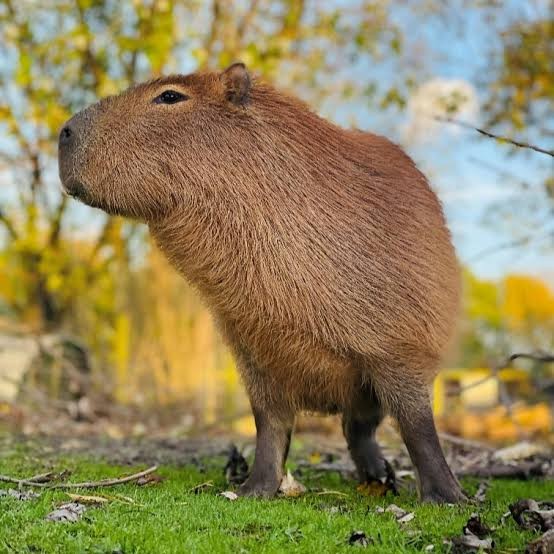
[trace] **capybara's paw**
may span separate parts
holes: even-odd
[[[447,489],[437,490],[432,490],[423,493],[421,501],[438,504],[455,504],[467,502],[468,498],[458,486]]]
[[[239,488],[237,492],[238,496],[265,498],[273,498],[277,493],[281,482],[277,480],[263,480],[250,477]]]

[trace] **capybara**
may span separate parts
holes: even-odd
[[[130,88],[117,96],[106,98],[73,116],[62,128],[59,141],[59,165],[62,184],[68,194],[95,208],[145,221],[161,251],[204,298],[236,358],[251,403],[257,430],[255,458],[250,476],[240,489],[242,495],[273,496],[280,487],[295,417],[300,410],[342,414],[344,433],[361,481],[382,478],[387,467],[375,439],[375,430],[386,413],[395,418],[417,472],[420,497],[433,502],[457,502],[465,497],[442,455],[430,404],[429,385],[452,338],[459,301],[459,269],[439,201],[424,176],[402,149],[379,135],[340,128],[316,115],[305,103],[251,76],[243,64],[235,63],[224,71],[162,77]]]

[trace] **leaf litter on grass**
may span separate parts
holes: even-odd
[[[451,547],[451,552],[458,554],[467,554],[481,552],[491,552],[495,544],[491,536],[493,530],[482,521],[479,514],[473,513],[463,528],[461,536],[448,538],[444,542]]]
[[[27,501],[36,499],[40,497],[40,493],[37,493],[33,491],[26,491],[13,488],[5,490],[0,490],[0,496],[8,496],[21,501]]]
[[[381,514],[386,513],[392,513],[398,523],[404,524],[409,522],[415,518],[415,512],[408,512],[404,510],[395,504],[390,504],[387,508],[379,507],[376,508],[376,512]]]
[[[279,488],[279,493],[285,497],[294,498],[302,495],[307,491],[306,487],[294,478],[290,471],[287,471],[287,474],[283,478]]]
[[[374,543],[373,539],[367,536],[366,533],[360,530],[352,532],[348,540],[348,544],[351,546],[364,547],[364,548]]]
[[[248,464],[242,453],[238,450],[237,446],[233,444],[230,448],[227,461],[224,470],[224,474],[228,483],[238,485],[243,484],[248,476],[248,471],[249,469]]]
[[[71,502],[62,505],[48,514],[45,519],[54,522],[66,522],[73,523],[78,521],[82,516],[86,510],[86,506],[77,502]]]
[[[526,552],[533,554],[552,554],[554,551],[554,502],[538,502],[533,499],[522,499],[509,506],[510,513],[516,522],[522,529],[531,530],[542,533],[541,537],[529,543]]]

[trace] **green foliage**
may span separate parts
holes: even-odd
[[[532,126],[537,132],[548,131],[548,124],[553,125],[552,113],[554,102],[554,19],[550,17],[532,22],[519,22],[511,25],[501,33],[501,62],[499,74],[495,75],[489,89],[489,97],[484,107],[489,119],[488,126],[504,126],[519,132]]]
[[[540,279],[523,275],[507,275],[499,282],[480,279],[466,269],[464,273],[464,302],[463,321],[461,329],[461,347],[463,365],[480,367],[499,362],[515,350],[548,351],[554,349],[554,292]]]

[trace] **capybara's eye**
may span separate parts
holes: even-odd
[[[154,103],[163,104],[174,104],[188,99],[188,96],[180,93],[173,90],[166,90],[154,99]]]

